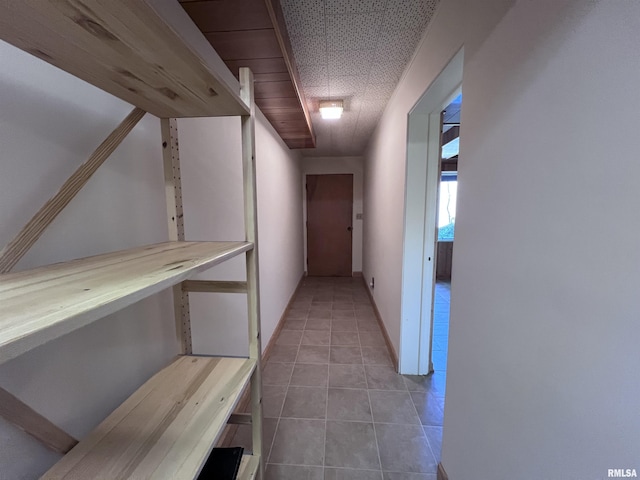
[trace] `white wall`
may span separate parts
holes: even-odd
[[[303,216],[304,244],[304,260],[307,256],[306,207],[306,192],[305,187],[306,179],[306,175],[313,174],[353,174],[353,215],[352,224],[353,228],[352,245],[352,272],[362,272],[362,250],[363,224],[366,220],[366,216],[362,220],[356,219],[356,215],[363,212],[363,157],[307,157],[302,159],[302,186]]]
[[[453,480],[477,478],[562,479],[606,478],[608,468],[640,468],[640,430],[638,373],[640,335],[636,287],[640,282],[640,226],[636,209],[640,202],[637,123],[640,106],[640,57],[636,54],[640,28],[640,4],[630,1],[555,1],[517,2],[465,66],[458,210],[453,272],[448,390],[444,429],[443,463]]]
[[[0,165],[0,245],[6,244],[133,107],[0,41]],[[76,437],[82,437],[142,383],[179,352],[174,329],[172,301],[168,292],[163,292],[36,349],[0,366],[0,385]],[[159,120],[148,114],[112,155],[18,265],[17,270],[130,247],[167,240],[161,144]],[[295,156],[285,147],[259,113],[257,128],[257,159],[263,326],[264,346],[302,274],[302,233],[299,221],[302,211],[299,189],[300,170]],[[201,130],[189,131],[189,121],[179,121],[184,180],[187,235],[192,239],[243,239],[238,119],[201,120]],[[39,477],[59,457],[0,418],[0,480],[30,479]],[[232,338],[246,337],[245,315],[236,318]],[[235,276],[239,264],[241,275],[245,272],[242,258],[233,264],[219,266]],[[221,303],[215,319],[224,321],[228,306]],[[189,138],[200,132],[205,139]]]
[[[375,276],[375,287],[372,293],[393,345],[398,353],[400,346],[400,329],[403,233],[406,163],[407,120],[409,111],[418,101],[429,85],[433,81],[463,44],[461,18],[463,9],[460,1],[447,1],[440,3],[432,21],[412,61],[389,103],[368,146],[365,158],[364,197],[364,208],[367,214],[364,226],[363,251],[363,272],[368,284]]]
[[[299,220],[302,216],[302,204],[299,194],[300,165],[298,153],[289,150],[262,114],[258,112],[256,139],[259,248],[261,293],[262,343],[265,348],[303,274],[302,229]],[[187,239],[209,239],[218,240],[244,238],[240,118],[207,118],[203,119],[178,119],[185,211],[185,232]],[[214,352],[225,355],[246,355],[248,351],[248,340],[246,327],[247,307],[245,295],[191,293],[190,300],[194,353]],[[244,255],[204,273],[198,278],[224,280],[242,280],[246,279]]]
[[[637,370],[640,335],[635,287],[640,283],[639,224],[637,220],[639,165],[634,155],[640,148],[640,140],[635,132],[640,101],[640,61],[635,53],[640,25],[640,5],[630,1],[564,1],[516,2],[494,0],[490,2],[443,2],[427,37],[431,51],[423,45],[386,111],[369,148],[365,165],[365,208],[370,214],[365,229],[364,271],[367,276],[376,275],[375,297],[394,342],[398,334],[399,275],[392,267],[400,264],[400,226],[393,221],[402,218],[402,172],[405,152],[406,116],[411,104],[464,41],[465,54],[456,249],[454,254],[449,354],[442,463],[451,480],[502,478],[605,479],[609,468],[640,468],[637,453],[640,449]]]

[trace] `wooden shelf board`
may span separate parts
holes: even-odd
[[[253,244],[246,242],[166,242],[52,265],[22,272],[0,275],[0,364],[36,347],[134,303],[146,297],[178,283],[197,273],[253,248]]]
[[[157,11],[155,3],[148,0],[92,0],[47,2],[40,0],[22,0],[18,1],[0,0],[0,38],[132,104],[161,118],[233,115],[247,115],[250,111],[238,94],[229,87],[221,73],[214,70]]]
[[[41,478],[46,479],[140,479],[191,479],[196,478],[223,430],[227,419],[235,407],[255,368],[255,359],[183,356],[152,377]],[[244,470],[248,473],[255,460],[248,457]]]
[[[239,480],[253,480],[256,478],[260,460],[258,456],[248,455],[243,455],[237,478]]]

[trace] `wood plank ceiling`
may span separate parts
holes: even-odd
[[[311,148],[315,146],[315,137],[307,107],[300,85],[299,77],[293,56],[285,22],[279,0],[179,0],[182,6],[235,76],[238,77],[239,67],[250,67],[255,77],[255,95],[256,103],[289,148]]]

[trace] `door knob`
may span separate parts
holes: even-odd
[[[347,230],[351,232],[352,230],[352,226],[348,226],[350,227],[347,227]]]

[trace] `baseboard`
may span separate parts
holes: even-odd
[[[352,277],[357,278],[359,278],[363,277],[363,272],[361,271],[356,271],[352,272]]]
[[[381,329],[383,335],[395,369],[397,372],[399,365],[398,356],[392,343],[374,299],[364,277],[362,277],[363,282],[367,293],[371,302],[376,318]]]
[[[262,360],[263,363],[267,361],[275,345],[276,340],[279,334],[283,328],[288,313],[301,287],[306,276],[304,272],[300,279],[296,288],[291,296],[289,301],[283,312],[279,321],[266,347],[263,351]]]
[[[262,366],[266,363],[275,345],[278,336],[284,325],[288,313],[304,281],[306,275],[304,272],[299,282],[282,314],[280,319],[273,332],[269,341],[262,354]],[[217,444],[218,447],[227,447],[231,446],[232,441],[238,428],[238,425],[229,424],[226,427]],[[250,390],[247,386],[244,391],[234,411],[236,413],[247,412],[250,402]]]
[[[449,480],[447,475],[441,462],[439,464],[438,462],[437,479],[438,480]]]

